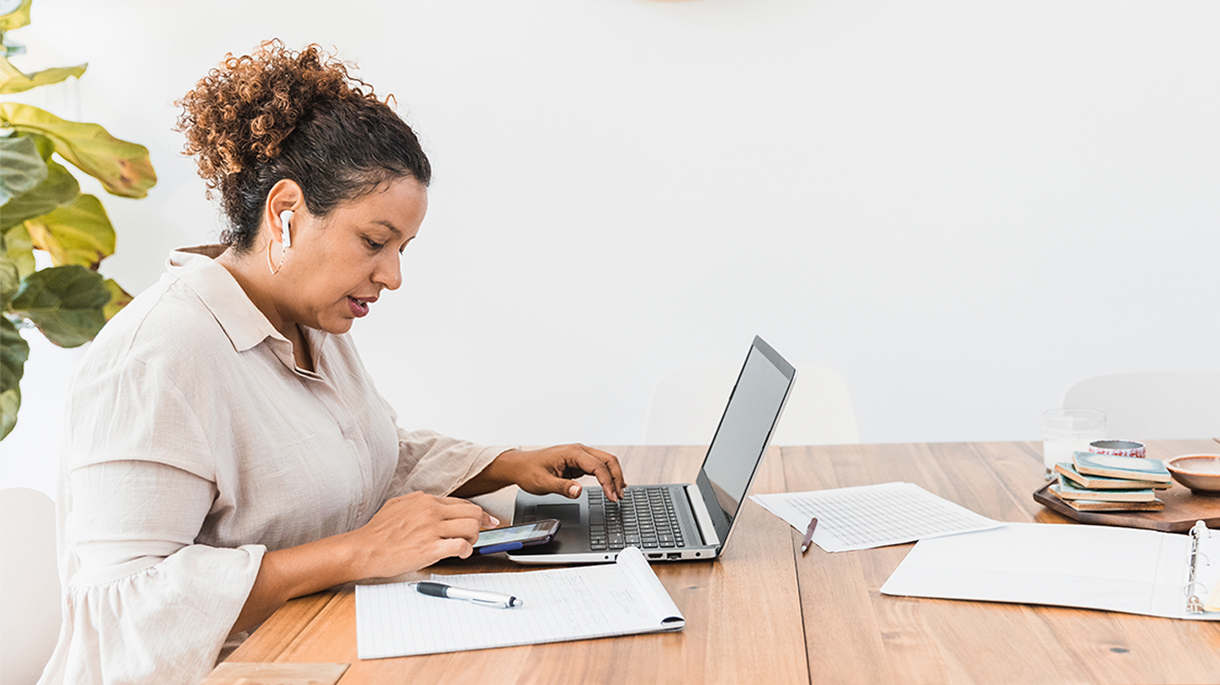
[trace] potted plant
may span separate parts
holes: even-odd
[[[100,262],[115,251],[115,233],[99,198],[83,192],[65,162],[100,181],[109,194],[141,199],[157,181],[146,147],[111,137],[100,125],[65,120],[39,108],[15,102],[0,102],[0,311],[0,350],[0,440],[15,426],[21,396],[19,385],[30,350],[18,328],[36,326],[47,339],[61,347],[75,347],[93,339],[106,321],[132,299],[113,279],[104,279],[98,272]],[[0,0],[0,94],[12,94],[82,76],[88,65],[47,69],[26,75],[8,59],[24,50],[9,41],[8,32],[29,24],[31,0]],[[39,269],[33,251],[45,251],[51,265]]]

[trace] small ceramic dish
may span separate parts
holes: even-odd
[[[1178,456],[1168,460],[1166,464],[1173,478],[1196,494],[1215,495],[1220,497],[1220,454],[1191,454]]]

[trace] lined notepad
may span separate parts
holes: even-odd
[[[685,626],[684,618],[638,549],[628,547],[618,555],[617,563],[538,571],[490,574],[433,575],[431,579],[459,587],[510,594],[523,600],[525,605],[508,609],[487,608],[462,601],[421,595],[405,583],[356,586],[356,605],[358,657],[368,659],[477,649],[653,632],[680,630]]]

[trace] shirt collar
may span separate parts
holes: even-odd
[[[255,305],[229,271],[214,260],[227,249],[225,245],[204,245],[177,249],[170,254],[167,264],[168,271],[192,289],[215,318],[238,352],[245,352],[266,341],[273,352],[289,369],[303,376],[322,379],[319,374],[297,368],[290,343]],[[308,329],[307,337],[313,353],[316,368],[327,334]]]

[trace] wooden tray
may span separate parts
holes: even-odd
[[[1165,507],[1162,511],[1148,512],[1090,512],[1074,510],[1049,491],[1050,483],[1033,493],[1034,500],[1048,508],[1070,519],[1083,523],[1150,529],[1167,532],[1185,532],[1199,520],[1203,520],[1210,528],[1220,526],[1220,497],[1196,495],[1190,490],[1176,483],[1169,489],[1157,491],[1157,497],[1165,502]]]

